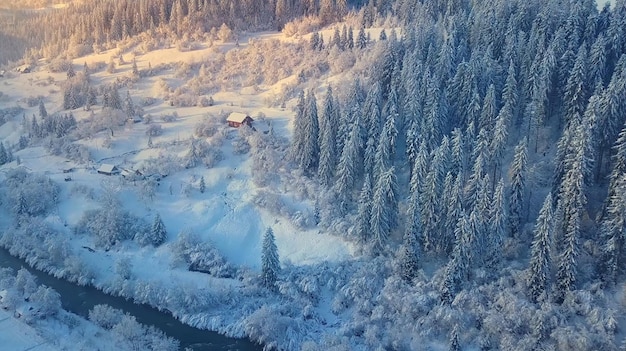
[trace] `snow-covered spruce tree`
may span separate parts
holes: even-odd
[[[497,111],[497,106],[495,92],[495,88],[493,84],[491,84],[488,89],[485,96],[483,103],[478,126],[480,130],[487,130],[489,135],[492,135],[491,131],[494,125]]]
[[[619,134],[614,146],[613,147],[614,153],[612,159],[612,169],[609,175],[609,196],[612,195],[613,190],[617,189],[617,184],[619,180],[626,172],[626,124]]]
[[[304,147],[304,141],[305,125],[306,125],[304,113],[306,101],[304,92],[300,92],[295,110],[292,142],[290,148],[290,155],[294,162],[299,163],[299,158],[303,151]]]
[[[410,226],[405,232],[402,245],[401,245],[397,254],[397,262],[398,266],[397,269],[400,275],[404,280],[409,281],[416,277],[419,263],[419,248],[417,241],[418,229],[414,226]]]
[[[519,93],[519,86],[517,81],[516,74],[515,62],[511,58],[509,65],[507,73],[507,77],[502,91],[502,99],[503,109],[506,108],[510,110],[511,114],[511,118],[510,122],[516,125],[518,121],[519,99],[518,97]]]
[[[76,73],[73,67],[73,64],[70,63],[66,75],[68,80],[76,76]]]
[[[611,150],[608,146],[613,144],[618,137],[620,130],[626,121],[626,100],[622,97],[626,95],[626,84],[622,83],[626,80],[626,52],[618,62],[612,77],[601,98],[600,105],[598,129],[600,136],[600,161],[604,159],[608,159],[611,154]],[[602,163],[597,166],[602,166]]]
[[[204,176],[201,176],[199,185],[199,189],[200,193],[204,193],[206,189],[206,185],[205,181]]]
[[[280,264],[278,252],[273,231],[271,227],[268,227],[263,238],[261,264],[261,278],[263,286],[274,290],[280,270]]]
[[[557,246],[562,251],[558,253],[558,266],[556,280],[557,285],[556,300],[562,301],[567,291],[572,290],[575,286],[577,272],[577,258],[579,250],[579,239],[581,235],[581,223],[586,202],[586,197],[584,193],[584,188],[588,165],[586,150],[589,135],[588,126],[582,123],[576,128],[575,136],[571,153],[568,157],[571,161],[561,187],[558,205],[563,212],[562,222],[557,224],[561,226],[563,234],[562,244]]]
[[[481,181],[485,175],[485,169],[486,161],[483,153],[479,153],[475,159],[474,163],[472,167],[471,173],[465,187],[464,192],[464,203],[467,208],[472,208],[475,204],[477,198],[479,194],[479,189]]]
[[[507,207],[505,201],[505,192],[504,183],[501,178],[495,189],[491,203],[489,218],[489,224],[490,230],[488,236],[488,252],[487,263],[490,268],[496,268],[502,260],[502,248],[507,232]]]
[[[296,110],[296,114],[294,122],[294,133],[291,150],[292,158],[300,168],[309,173],[317,170],[319,159],[319,125],[316,99],[314,94],[311,90],[305,99],[303,92],[300,96]]]
[[[198,145],[200,141],[196,138],[192,137],[189,142],[190,146],[189,150],[186,155],[184,159],[184,168],[194,168],[202,162],[202,156],[201,151],[199,145]]]
[[[526,139],[524,139],[515,147],[515,154],[513,162],[511,166],[510,174],[511,178],[511,184],[509,194],[509,228],[511,235],[516,237],[520,235],[520,230],[523,214],[526,199],[527,155],[527,148]]]
[[[7,150],[5,147],[3,142],[0,142],[0,165],[2,165],[6,164],[9,160]]]
[[[381,253],[386,247],[390,233],[397,226],[398,196],[396,174],[395,167],[391,167],[380,174],[376,183],[373,196],[372,203],[370,223],[375,253]]]
[[[339,206],[342,212],[347,210],[352,201],[352,192],[356,182],[361,176],[360,166],[362,158],[359,152],[359,145],[361,138],[359,134],[360,128],[359,120],[352,123],[352,128],[348,138],[345,144],[336,170],[337,178],[335,182],[334,189],[339,201]]]
[[[320,147],[320,156],[318,172],[318,177],[321,184],[327,186],[331,183],[334,176],[335,169],[338,159],[338,154],[336,146],[336,141],[337,137],[336,133],[337,119],[338,121],[337,111],[335,107],[332,89],[329,85],[323,105],[322,115],[320,119],[320,139],[319,143]]]
[[[549,277],[551,268],[550,255],[550,249],[552,244],[553,232],[553,204],[552,195],[548,194],[545,199],[536,222],[531,250],[531,257],[528,272],[527,282],[529,299],[536,302],[541,295],[548,292]]]
[[[127,91],[124,104],[124,113],[125,111],[127,117],[131,118],[135,117],[136,113],[135,106],[129,91]]]
[[[304,131],[306,136],[304,143],[304,148],[303,150],[304,154],[300,164],[303,169],[312,171],[317,169],[319,161],[319,122],[317,108],[317,101],[313,91],[309,92],[305,112],[305,117],[307,121]]]
[[[40,99],[39,102],[39,107],[38,105],[39,110],[39,114],[40,118],[44,119],[45,118],[49,115],[48,114],[44,104],[43,99]]]
[[[164,224],[161,219],[159,214],[157,213],[155,216],[153,223],[151,227],[150,234],[151,244],[154,246],[159,246],[164,243],[167,237],[167,233]]]
[[[355,234],[358,241],[364,244],[371,240],[370,220],[371,216],[371,203],[373,195],[372,192],[372,186],[369,173],[365,178],[365,179],[358,201],[357,215],[355,227]]]
[[[459,342],[458,327],[458,325],[455,325],[450,335],[450,344],[449,351],[460,351],[461,349]]]
[[[380,135],[379,142],[375,156],[374,171],[373,175],[376,177],[382,172],[386,170],[391,166],[392,166],[395,158],[396,143],[398,132],[396,125],[397,114],[388,115]]]
[[[578,51],[574,65],[567,80],[567,83],[565,87],[564,98],[565,110],[564,112],[563,125],[567,125],[574,119],[581,119],[585,111],[585,108],[589,94],[590,87],[587,86],[587,51],[585,45],[581,45]]]
[[[500,172],[502,167],[502,161],[507,142],[509,124],[512,118],[512,113],[509,106],[506,105],[502,107],[496,119],[496,122],[493,133],[493,137],[491,141],[490,150],[493,170],[492,177],[495,187],[495,181],[501,176]]]
[[[605,202],[605,208],[602,219],[601,226],[601,233],[603,240],[603,252],[605,264],[603,268],[605,269],[605,274],[609,282],[614,282],[623,265],[624,256],[622,251],[625,243],[626,225],[626,162],[626,127],[621,131],[613,149],[614,153],[612,160],[612,169],[609,175],[608,193]]]
[[[355,44],[357,48],[361,50],[365,48],[367,45],[367,38],[365,33],[365,29],[362,27],[361,27],[357,35],[356,44]]]
[[[624,264],[624,248],[626,240],[626,174],[622,174],[620,178],[616,178],[615,183],[610,191],[605,215],[601,224],[601,234],[603,241],[603,246],[604,266],[606,281],[613,284],[617,283],[617,277],[623,268]]]
[[[452,255],[445,268],[443,280],[440,287],[441,301],[447,304],[451,303],[458,292],[460,285],[468,276],[470,264],[471,231],[470,220],[463,210],[455,229],[455,233],[456,241]]]
[[[439,237],[443,224],[440,220],[444,213],[442,212],[443,204],[441,200],[441,194],[443,190],[445,178],[449,167],[449,145],[448,138],[444,137],[440,146],[434,152],[433,158],[421,192],[421,198],[420,202],[421,208],[421,217],[423,225],[423,239],[424,253],[429,253],[434,251],[442,248],[437,246]]]
[[[365,144],[364,159],[364,173],[374,175],[374,170],[376,161],[376,152],[380,141],[381,123],[381,106],[383,105],[382,98],[382,92],[379,83],[374,83],[368,92],[367,96],[364,103],[363,118],[364,116],[364,125],[367,129]]]
[[[467,143],[464,140],[464,136],[462,130],[459,128],[455,128],[451,134],[451,170],[455,176],[460,175],[464,180],[467,172],[468,164],[467,158],[468,152],[466,148]]]

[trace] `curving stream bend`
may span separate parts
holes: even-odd
[[[188,348],[192,350],[231,351],[261,351],[263,347],[247,339],[231,338],[212,331],[198,329],[182,323],[169,314],[157,310],[147,305],[135,304],[123,298],[109,295],[102,292],[91,286],[80,286],[31,268],[25,261],[10,255],[7,250],[0,248],[0,266],[12,268],[16,271],[23,267],[27,269],[36,277],[38,282],[54,289],[60,294],[63,308],[66,310],[86,318],[90,309],[99,304],[106,304],[114,308],[119,309],[134,316],[138,322],[147,325],[151,325],[164,332],[167,336],[177,339],[180,343],[181,350]]]

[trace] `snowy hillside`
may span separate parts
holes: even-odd
[[[31,265],[64,279],[153,306],[192,326],[253,340],[272,350],[350,350],[493,349],[616,350],[625,338],[623,302],[625,264],[626,160],[626,2],[621,0],[599,8],[595,1],[308,1],[213,2],[204,0],[109,0],[71,4],[43,15],[20,11],[26,25],[47,30],[6,27],[7,43],[23,38],[24,59],[5,65],[0,84],[0,165],[1,245]],[[60,20],[67,14],[83,20]]]

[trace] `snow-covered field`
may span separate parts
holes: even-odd
[[[184,265],[177,264],[173,252],[178,237],[183,233],[210,244],[232,265],[246,276],[256,276],[260,268],[262,235],[269,226],[273,228],[281,262],[293,267],[336,263],[352,259],[354,248],[337,233],[326,233],[310,225],[298,226],[288,216],[298,216],[298,210],[311,214],[314,204],[305,202],[279,186],[269,187],[254,184],[251,154],[239,152],[236,145],[242,137],[237,129],[226,126],[224,118],[229,112],[243,112],[257,119],[253,125],[258,133],[267,133],[270,127],[279,138],[290,138],[295,98],[280,107],[268,107],[268,103],[294,76],[272,84],[216,92],[212,95],[214,106],[175,107],[163,95],[162,81],[173,87],[185,84],[185,79],[177,75],[175,67],[210,60],[211,56],[246,47],[246,43],[237,46],[227,43],[182,53],[175,48],[159,50],[136,56],[135,61],[139,70],[161,66],[158,73],[138,80],[118,90],[122,100],[128,92],[136,105],[151,100],[143,106],[144,116],[152,116],[152,123],[129,123],[114,131],[104,130],[74,142],[87,148],[90,154],[89,162],[83,163],[48,154],[44,142],[14,152],[15,161],[0,168],[0,174],[16,167],[47,176],[60,186],[59,202],[44,221],[63,235],[71,250],[93,274],[91,283],[104,290],[133,295],[119,286],[117,264],[122,261],[130,265],[132,280],[137,284],[146,284],[169,292],[181,287],[195,291],[235,292],[243,287],[239,279],[212,277],[202,273],[188,271]],[[70,112],[62,109],[64,73],[52,73],[43,62],[30,73],[10,72],[0,80],[0,108],[19,106],[25,109],[22,113],[0,126],[0,138],[7,146],[18,144],[31,117],[39,114],[38,105],[28,106],[27,100],[41,97],[49,115]],[[97,247],[92,236],[75,235],[72,231],[87,210],[100,208],[103,198],[112,194],[123,209],[150,223],[157,213],[163,219],[168,235],[165,244],[157,248],[140,246],[132,242],[124,242],[107,250]],[[96,171],[104,163],[126,170],[146,172],[150,165],[172,156],[184,158],[198,125],[207,122],[218,129],[214,136],[205,139],[221,157],[209,167],[201,165],[189,168],[179,167],[152,175],[153,180],[148,187],[145,180],[127,180],[119,174],[105,176]],[[200,316],[174,310],[174,314],[199,326],[226,331],[234,335],[243,335],[241,327],[232,326],[241,316],[218,309],[214,311],[201,311]],[[90,82],[100,87],[131,76],[131,63],[117,66],[113,74],[100,69],[90,73]],[[257,204],[259,192],[271,193],[293,210],[287,215]],[[74,69],[80,73],[84,64],[96,68],[98,62],[108,62],[115,52],[112,50],[73,60]],[[106,118],[99,103],[88,112],[80,108],[71,110],[79,125],[92,116]],[[294,40],[275,33],[248,35],[247,40]],[[162,134],[149,138],[145,132],[156,125],[161,127]],[[328,307],[321,304],[317,313],[334,321]],[[173,119],[165,121],[163,117],[173,115]],[[201,178],[205,188],[200,192]],[[373,30],[372,35],[377,35],[381,30]],[[148,302],[145,296],[137,300]]]

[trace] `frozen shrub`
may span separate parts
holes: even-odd
[[[43,286],[39,286],[39,287],[30,297],[30,301],[36,306],[35,309],[36,313],[34,314],[38,317],[43,318],[57,314],[60,309],[61,311],[61,304],[60,295],[52,288]]]
[[[117,275],[121,278],[126,280],[131,279],[133,275],[132,272],[132,264],[129,258],[125,257],[121,257],[123,258],[118,259],[115,264],[115,271]]]
[[[149,136],[158,136],[162,135],[163,131],[161,125],[153,124],[151,124],[146,130],[146,135]]]
[[[37,216],[46,214],[52,207],[58,203],[59,188],[57,184],[45,176],[36,175],[29,173],[23,169],[20,168],[7,171],[5,183],[8,190],[7,195],[8,203],[12,204],[11,209],[15,215],[20,216],[26,215],[31,216]]]
[[[197,235],[187,232],[183,232],[178,235],[178,239],[174,242],[173,249],[173,257],[176,263],[180,262],[186,265],[189,270],[203,272],[218,277],[232,277],[236,270],[223,258],[216,248],[209,243],[201,241]]]
[[[212,97],[210,96],[207,98],[206,96],[202,96],[199,100],[198,104],[202,107],[209,107],[214,105],[214,101]]]
[[[155,102],[156,104],[156,99],[152,97],[144,97],[140,99],[140,104],[143,106],[149,106],[154,104]]]
[[[178,115],[177,112],[173,112],[172,114],[167,114],[161,115],[161,119],[163,122],[170,123],[175,121],[178,119]]]
[[[33,107],[38,105],[44,98],[44,97],[40,95],[38,96],[30,96],[24,99],[24,100],[28,106],[29,107]]]
[[[48,66],[48,70],[53,73],[56,73],[67,72],[72,63],[71,62],[70,60],[59,58],[52,60]]]
[[[94,238],[96,245],[108,249],[117,244],[125,240],[133,239],[136,235],[140,235],[149,230],[148,225],[145,221],[123,210],[120,203],[112,203],[100,209],[89,210],[85,212],[78,223],[75,228],[76,233],[90,235]]]
[[[89,312],[88,319],[97,325],[105,329],[110,329],[121,321],[123,314],[121,310],[115,309],[108,305],[95,305]]]

